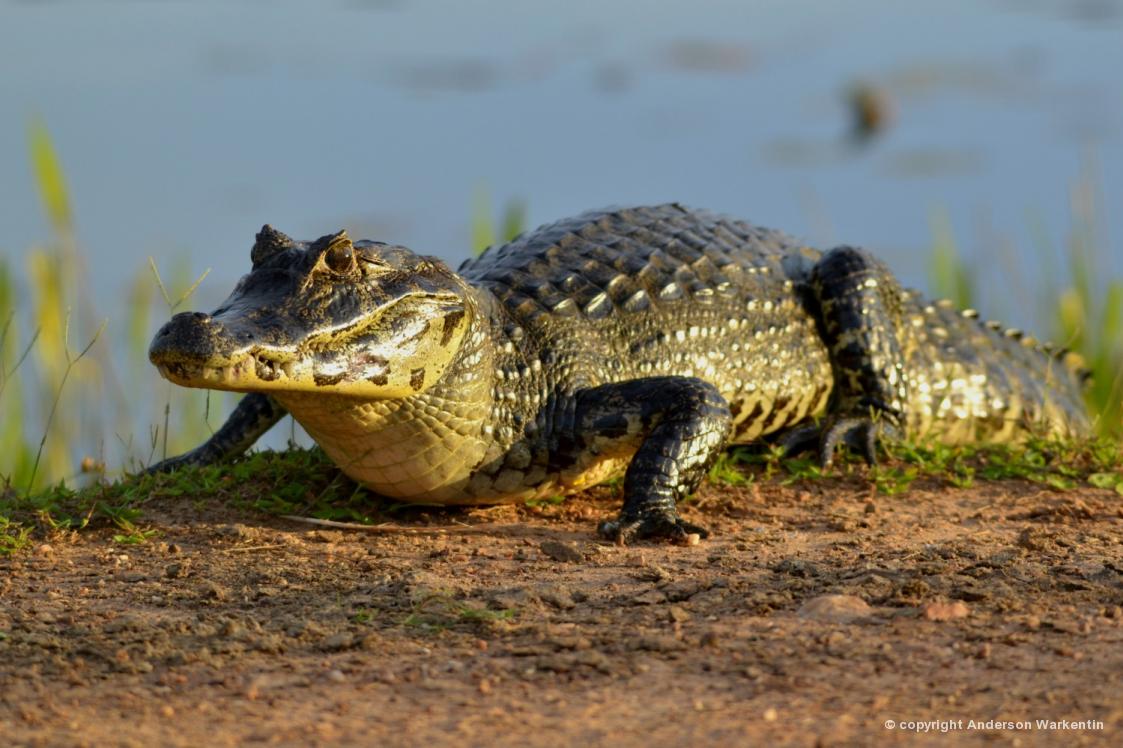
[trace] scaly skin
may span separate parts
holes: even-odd
[[[720,449],[780,432],[790,449],[816,447],[825,465],[839,442],[850,443],[872,460],[878,433],[960,442],[1011,441],[1035,432],[1070,437],[1089,432],[1078,363],[1070,354],[1053,354],[1032,340],[902,289],[888,271],[864,251],[842,246],[822,255],[781,234],[708,213],[667,205],[586,214],[541,228],[464,263],[457,272],[401,248],[349,240],[343,233],[300,244],[266,227],[253,248],[254,267],[214,315],[178,314],[155,338],[150,355],[165,376],[178,384],[253,392],[211,442],[156,469],[238,454],[288,410],[346,474],[380,494],[414,502],[471,504],[521,500],[570,492],[625,473],[625,505],[619,520],[601,526],[602,534],[622,540],[651,536],[675,538],[703,530],[679,519],[674,502],[693,490]]]

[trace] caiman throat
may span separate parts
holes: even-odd
[[[1013,441],[1034,434],[1079,437],[1091,429],[1083,401],[1084,373],[1076,357],[902,287],[883,265],[866,251],[844,245],[821,253],[775,231],[676,204],[591,212],[542,227],[462,264],[456,273],[438,260],[381,242],[352,240],[343,232],[302,243],[264,226],[251,250],[252,269],[213,313],[179,313],[157,333],[149,355],[163,376],[180,385],[247,392],[223,428],[196,450],[153,467],[157,470],[230,458],[246,450],[288,411],[346,474],[379,494],[413,502],[473,504],[513,501],[574,491],[623,474],[624,504],[619,519],[601,524],[600,533],[619,540],[647,537],[679,538],[706,531],[679,518],[675,502],[693,491],[722,448],[771,436],[790,450],[814,449],[825,467],[839,444],[847,444],[873,462],[878,438],[929,438],[949,442]]]

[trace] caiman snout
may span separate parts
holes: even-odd
[[[209,363],[215,359],[229,358],[234,352],[235,343],[226,333],[223,326],[206,313],[198,312],[186,312],[177,314],[158,331],[149,349],[149,359],[154,364],[187,363],[200,365]]]

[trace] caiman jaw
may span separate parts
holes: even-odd
[[[401,298],[377,315],[368,326],[310,335],[290,346],[271,346],[253,342],[258,334],[235,323],[228,327],[221,318],[199,313],[178,314],[159,331],[150,349],[149,357],[162,376],[180,386],[246,392],[326,392],[368,399],[403,398],[427,389],[441,377],[458,348],[468,324],[461,300],[438,296]]]
[[[302,380],[311,379],[307,364],[301,362],[294,351],[281,349],[269,350],[262,346],[238,346],[237,339],[248,337],[248,333],[230,329],[219,320],[202,313],[183,313],[174,316],[156,335],[149,352],[150,359],[163,377],[180,386],[249,392],[270,389],[300,389]]]
[[[300,390],[305,388],[301,386],[302,377],[298,374],[299,364],[295,362],[283,362],[273,361],[262,355],[247,354],[236,360],[228,363],[203,364],[179,361],[153,361],[162,377],[180,386],[248,392],[272,389]]]

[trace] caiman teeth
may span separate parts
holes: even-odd
[[[256,376],[262,381],[268,382],[278,380],[283,374],[282,369],[277,362],[269,359],[259,353],[254,357],[255,371]]]
[[[175,362],[167,362],[157,365],[158,370],[165,378],[183,385],[211,387],[224,385],[229,386],[249,385],[255,382],[275,382],[294,379],[297,366],[295,362],[271,360],[259,354],[221,366]]]

